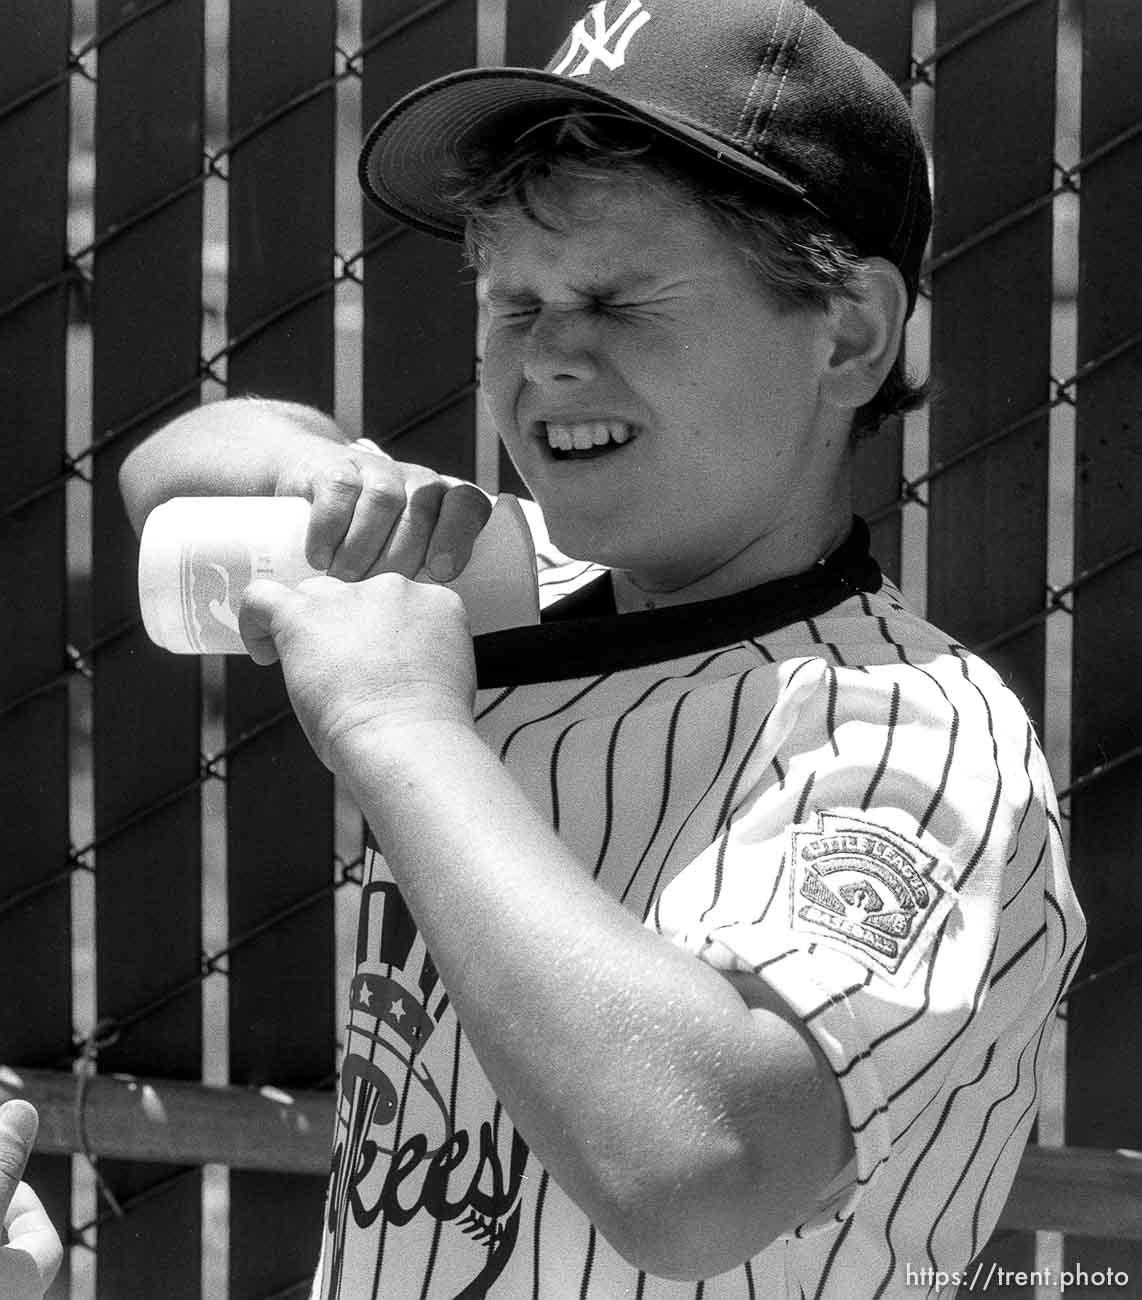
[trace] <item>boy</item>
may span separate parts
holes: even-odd
[[[848,489],[851,438],[917,398],[895,363],[930,220],[923,152],[899,92],[797,0],[720,0],[714,12],[673,0],[611,1],[577,22],[546,72],[478,69],[412,93],[374,127],[361,158],[366,192],[407,222],[470,242],[484,308],[482,386],[496,425],[560,549],[581,563],[541,625],[470,641],[460,601],[445,589],[403,580],[427,560],[441,578],[463,561],[488,505],[474,490],[345,443],[324,416],[273,403],[226,404],[185,416],[134,453],[122,479],[133,520],[177,491],[292,491],[314,499],[310,557],[333,574],[293,590],[257,583],[242,606],[243,637],[259,663],[280,658],[294,707],[317,753],[349,785],[378,841],[365,882],[317,1296],[372,1297],[884,1297],[951,1292],[997,1220],[1032,1120],[1045,1040],[1082,944],[1083,924],[1066,877],[1048,773],[1023,710],[984,664],[908,613],[871,558]]]

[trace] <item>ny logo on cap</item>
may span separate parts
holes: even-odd
[[[623,12],[612,24],[608,25],[606,16],[607,0],[600,0],[590,8],[587,16],[577,22],[571,32],[569,49],[563,59],[551,71],[558,75],[581,76],[591,71],[596,60],[603,62],[612,72],[623,65],[627,48],[633,36],[650,20],[651,16],[643,7],[640,0],[630,0]]]

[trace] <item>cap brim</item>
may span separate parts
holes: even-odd
[[[607,109],[643,122],[668,138],[751,180],[804,200],[803,187],[732,146],[671,116],[659,107],[630,100],[537,69],[500,67],[463,70],[430,82],[402,98],[377,121],[367,135],[360,154],[359,177],[364,192],[375,205],[422,231],[456,240],[463,238],[465,216],[448,198],[450,177],[460,173],[466,153],[483,142],[511,142],[540,120],[576,109]]]

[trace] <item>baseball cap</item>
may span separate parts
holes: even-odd
[[[866,256],[884,256],[900,269],[913,305],[932,215],[925,149],[905,98],[883,69],[844,41],[817,12],[799,0],[597,0],[575,24],[545,68],[485,67],[452,73],[427,83],[398,100],[371,128],[361,152],[359,173],[364,192],[378,206],[415,228],[455,240],[463,237],[465,215],[448,197],[448,176],[457,174],[471,150],[506,149],[535,123],[576,109],[615,112],[632,118],[744,181],[812,208]]]

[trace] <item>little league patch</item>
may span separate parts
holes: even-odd
[[[879,825],[828,813],[818,813],[816,826],[791,829],[790,928],[839,949],[894,982],[908,979],[955,899],[953,890],[937,878],[941,873],[937,860],[912,841]]]

